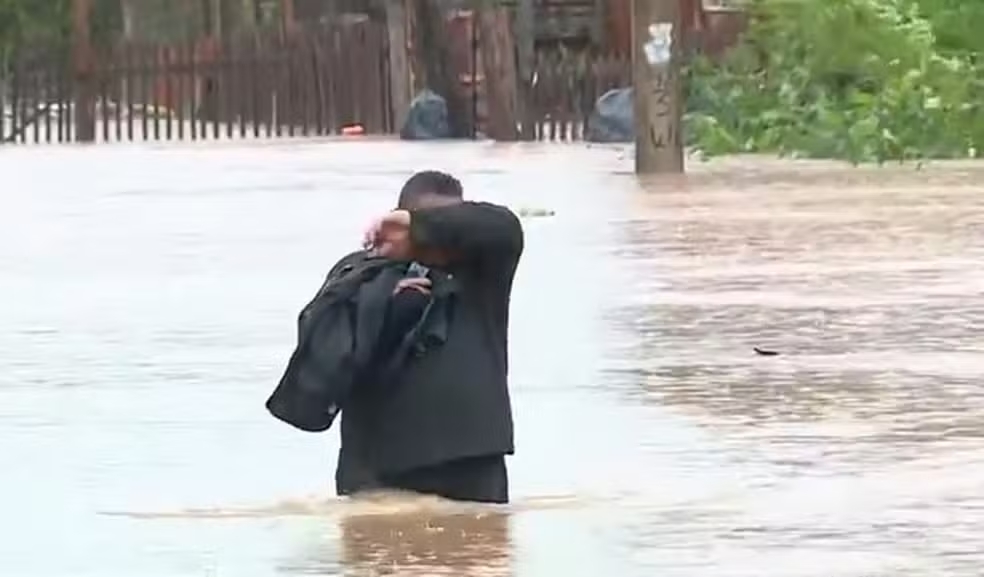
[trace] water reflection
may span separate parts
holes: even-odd
[[[385,574],[415,576],[448,575],[467,577],[505,577],[511,575],[509,517],[503,512],[462,513],[418,512],[380,516],[348,516],[340,521],[344,563],[349,572],[360,575],[378,575]]]
[[[509,514],[507,509],[464,506],[411,496],[387,495],[353,504],[337,518],[338,537],[325,542],[301,561],[282,569],[284,573],[334,576],[341,575],[352,577],[390,575],[417,577],[444,575],[466,577],[507,577],[512,575],[512,549]]]

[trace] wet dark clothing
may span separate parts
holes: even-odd
[[[365,491],[376,489],[398,490],[438,496],[452,500],[499,504],[509,503],[509,495],[507,469],[504,455],[487,456],[460,459],[432,466],[412,469],[408,471],[365,480],[363,484],[358,487],[358,491]],[[350,494],[357,491],[350,491],[341,494]]]
[[[414,490],[464,500],[505,502],[508,498],[504,456],[514,452],[511,405],[507,382],[507,341],[510,293],[524,241],[520,222],[510,210],[489,203],[467,203],[412,211],[410,236],[415,247],[451,256],[445,269],[457,282],[457,291],[450,300],[446,343],[409,359],[392,382],[356,390],[342,411],[341,435],[342,441],[335,481],[340,495],[382,487]]]
[[[449,306],[455,283],[437,275],[431,294],[409,302],[402,296],[396,304],[392,296],[397,284],[406,274],[407,264],[367,256],[364,252],[349,255],[334,267],[314,299],[301,312],[298,323],[298,344],[276,389],[267,402],[267,408],[276,417],[304,431],[319,432],[329,428],[354,391],[392,380],[409,358],[422,354],[430,347],[442,345],[447,337]],[[399,312],[399,317],[391,318],[390,312]],[[393,328],[394,319],[401,324]]]
[[[387,298],[401,277],[384,259],[346,258],[333,268],[315,297],[301,312],[298,319],[298,343],[277,387],[266,403],[266,407],[275,417],[304,431],[319,432],[328,429],[333,423],[342,403],[350,394],[357,381],[373,359],[376,342],[384,326]]]
[[[385,317],[377,348],[377,355],[384,358],[392,355],[422,317],[430,300],[429,296],[416,290],[408,289],[390,297],[389,303],[385,310]]]

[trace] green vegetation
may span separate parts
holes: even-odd
[[[69,27],[69,0],[0,0],[0,60],[5,59],[19,43],[31,41],[50,42],[59,40],[67,35]]]
[[[975,156],[984,149],[984,66],[984,1],[969,0],[751,0],[749,30],[742,45],[718,64],[697,60],[688,71],[688,128],[691,144],[706,155],[753,152],[817,158],[836,158],[859,162]]]
[[[17,48],[22,46],[55,48],[66,46],[69,39],[71,23],[71,0],[0,0],[0,62],[5,61]],[[110,42],[114,34],[121,27],[120,0],[93,0],[92,39],[98,45]]]

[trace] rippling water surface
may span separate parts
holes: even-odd
[[[694,166],[686,179],[640,182],[631,173],[630,154],[611,148],[329,142],[169,148],[3,148],[0,163],[0,574],[23,576],[503,575],[976,577],[984,566],[984,342],[984,165],[948,164],[924,168],[849,169],[838,165],[739,159]],[[515,287],[511,366],[519,452],[510,462],[515,503],[506,509],[481,509],[391,495],[344,503],[330,496],[337,436],[298,433],[269,417],[262,407],[294,343],[294,318],[336,258],[354,246],[367,219],[392,205],[400,183],[412,170],[434,167],[455,171],[471,194],[535,214],[549,208],[554,216],[526,218],[528,249]]]

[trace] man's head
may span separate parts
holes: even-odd
[[[398,203],[398,209],[409,210],[459,203],[463,201],[463,192],[461,183],[454,177],[447,173],[436,171],[422,171],[415,174],[405,183],[400,193]]]

